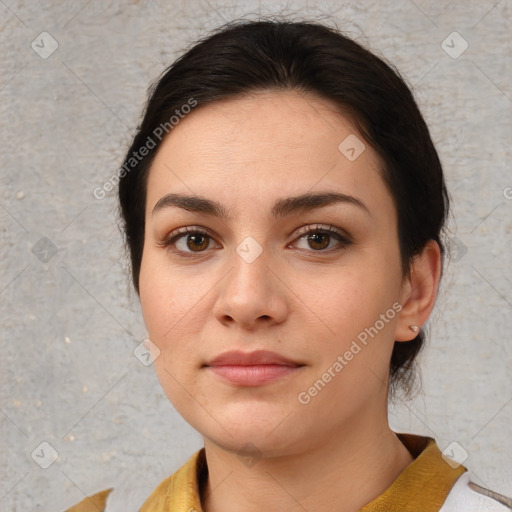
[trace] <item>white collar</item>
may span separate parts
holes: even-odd
[[[444,503],[439,512],[510,512],[512,509],[512,500],[493,492],[494,495],[510,502],[511,506],[509,507],[490,497],[485,495],[478,491],[473,489],[468,485],[471,480],[471,475],[470,471],[466,471],[458,478],[449,493]]]

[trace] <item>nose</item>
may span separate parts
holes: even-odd
[[[287,292],[285,273],[281,263],[274,262],[269,250],[264,250],[256,257],[247,257],[243,250],[234,251],[230,261],[231,267],[219,285],[213,312],[218,321],[227,326],[237,324],[245,330],[253,330],[261,326],[269,326],[283,323],[289,311],[289,296]]]

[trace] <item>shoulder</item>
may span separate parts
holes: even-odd
[[[93,495],[87,497],[79,503],[66,510],[65,512],[103,512],[105,508],[108,496],[113,489],[104,490]]]
[[[122,479],[116,487],[99,492],[86,498],[76,505],[66,510],[65,512],[130,512],[136,510],[140,512],[150,512],[174,510],[182,509],[183,502],[188,505],[185,510],[193,509],[200,510],[200,494],[199,487],[203,484],[207,474],[207,468],[204,447],[189,458],[187,462],[173,474],[165,479],[155,488],[147,484],[138,472]]]
[[[468,470],[458,478],[447,497],[439,512],[458,512],[462,510],[466,512],[510,512],[512,509],[512,499],[480,486],[471,481],[471,474]]]
[[[172,491],[173,477],[171,476],[162,481],[158,487],[154,490],[148,498],[148,490],[145,486],[137,485],[134,481],[120,483],[120,485],[113,488],[107,489],[92,495],[88,496],[80,502],[70,508],[66,509],[65,512],[131,512],[135,510],[142,511],[149,505],[150,509],[165,510],[165,501],[170,490]]]

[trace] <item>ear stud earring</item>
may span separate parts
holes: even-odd
[[[417,325],[410,325],[409,327],[413,332],[417,332],[419,328],[418,327]]]

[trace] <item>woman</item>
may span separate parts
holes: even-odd
[[[135,497],[130,504],[144,512],[300,510],[317,511],[510,511],[511,500],[474,484],[467,468],[443,455],[433,438],[391,431],[386,406],[397,390],[410,390],[414,361],[425,339],[422,329],[434,306],[441,275],[444,250],[441,237],[449,202],[440,161],[413,96],[397,72],[379,58],[336,31],[316,23],[263,21],[232,23],[196,44],[167,70],[151,92],[144,118],[120,170],[119,197],[134,286],[139,295],[155,368],[165,394],[187,422],[204,436],[204,447],[148,497]],[[96,494],[70,510],[112,510],[124,499],[113,490]]]

